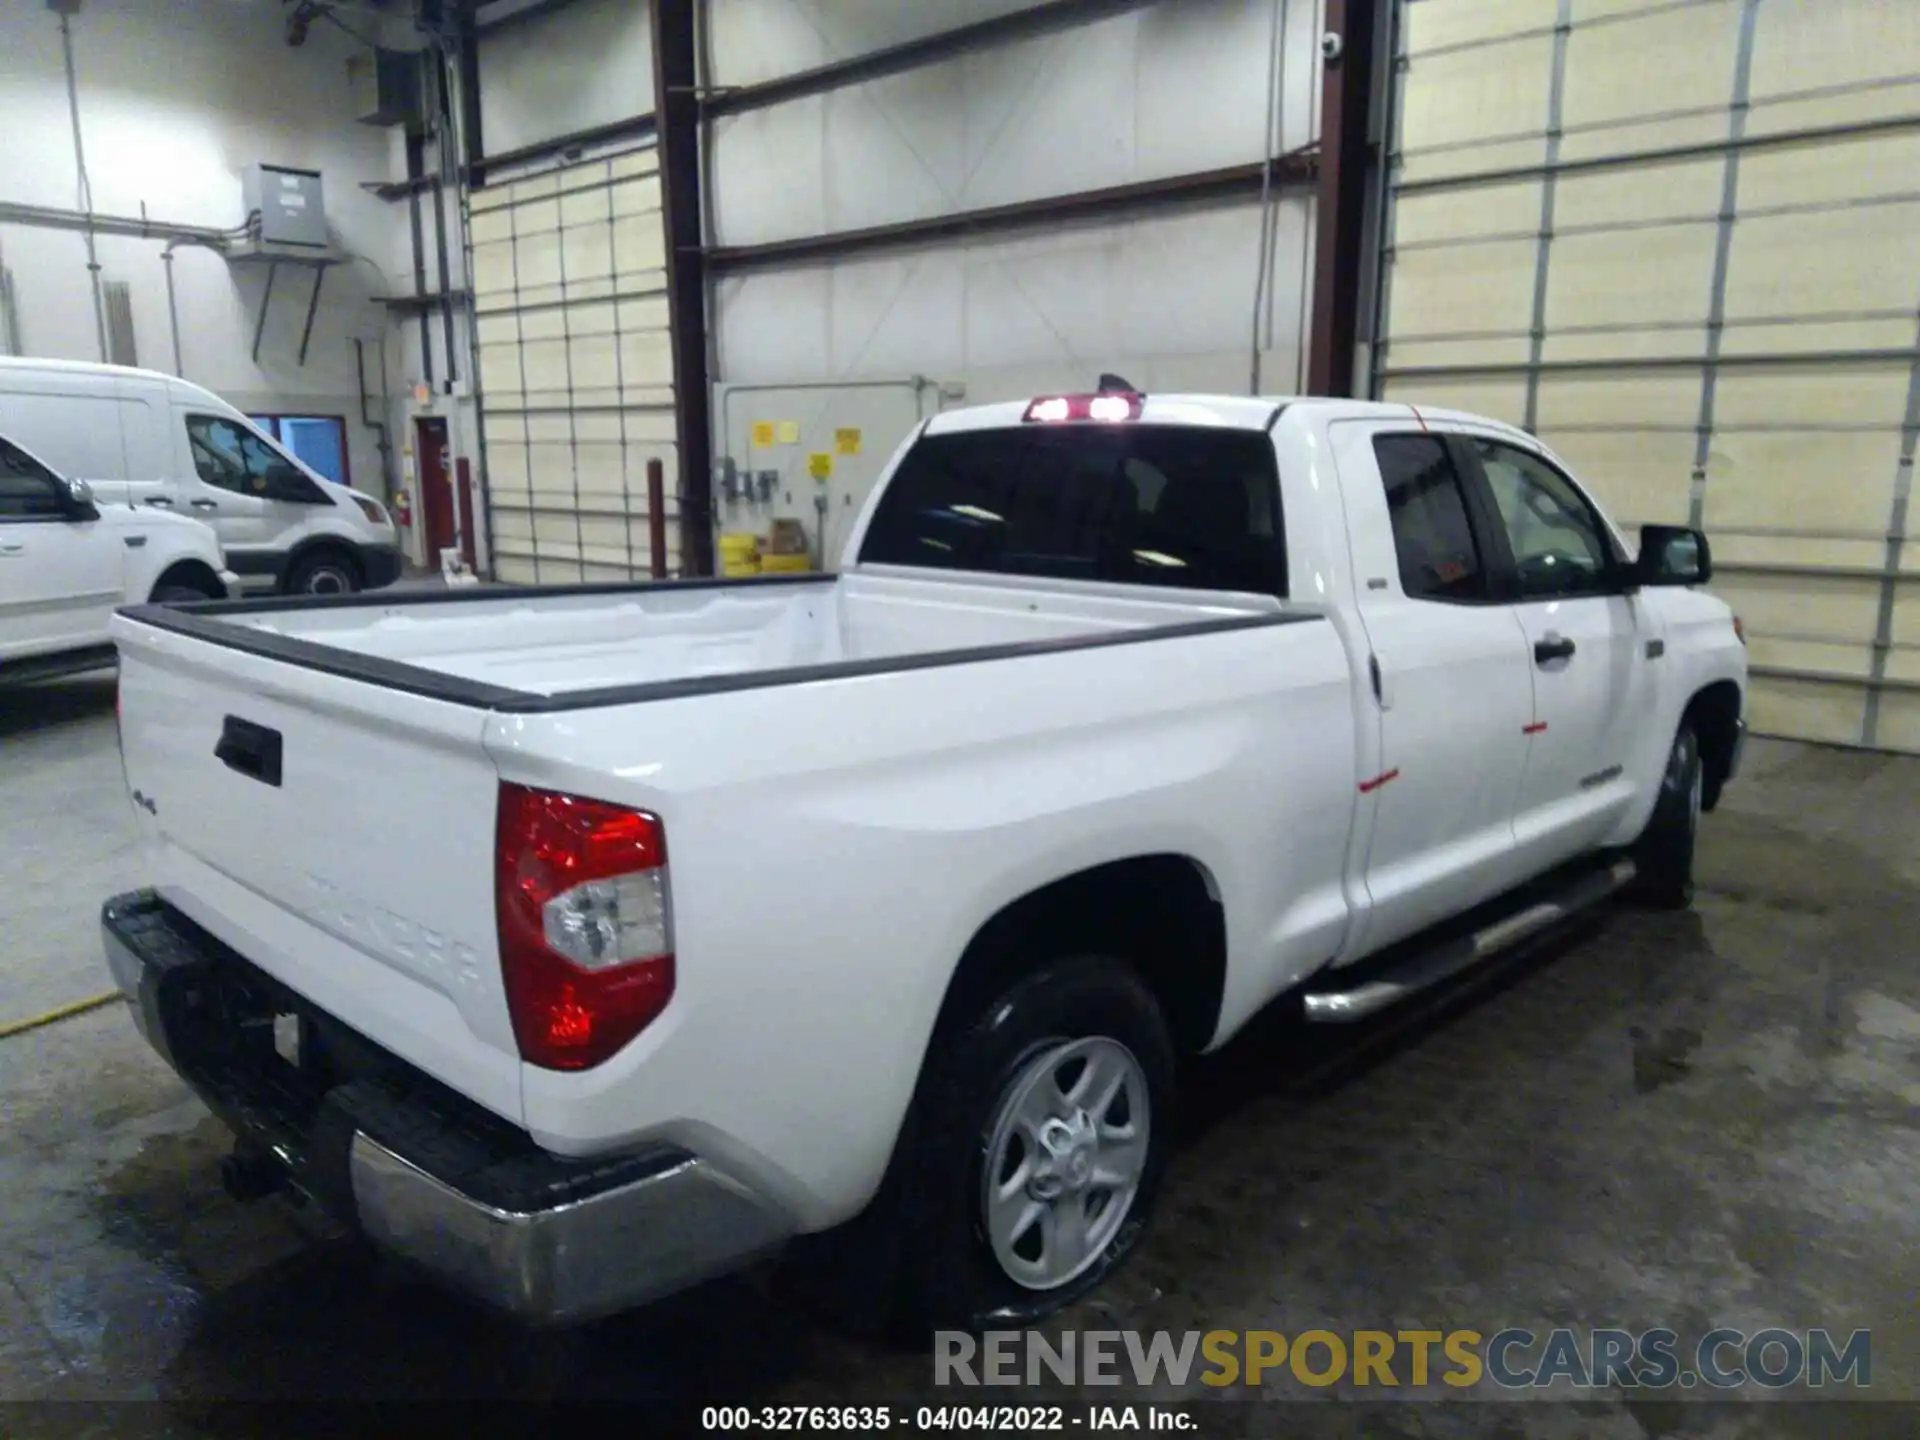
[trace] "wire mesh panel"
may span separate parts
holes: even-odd
[[[495,574],[504,580],[549,583],[619,581],[651,574],[647,462],[659,458],[666,468],[669,572],[678,574],[680,529],[674,477],[677,472],[664,240],[656,156],[648,149],[582,162],[474,192],[470,200],[474,284]]]
[[[1715,588],[1742,614],[1752,648],[1751,723],[1762,733],[1920,752],[1920,575],[1909,504],[1920,386],[1920,5],[1850,0],[1400,0],[1395,9],[1395,130],[1373,364],[1377,395],[1486,412],[1529,428],[1566,457],[1628,529],[1646,521],[1700,524],[1714,540]]]

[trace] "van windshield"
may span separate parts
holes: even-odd
[[[1286,575],[1278,485],[1272,445],[1265,433],[1189,426],[1072,424],[973,431],[923,437],[904,457],[876,509],[857,560],[872,563],[1286,596]]]

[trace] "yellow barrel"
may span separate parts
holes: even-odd
[[[764,554],[759,557],[759,568],[762,573],[803,573],[810,570],[810,559],[805,553],[799,554]]]
[[[761,568],[757,536],[749,533],[730,532],[720,535],[720,568],[722,576],[744,576],[760,573]]]

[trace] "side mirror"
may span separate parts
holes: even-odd
[[[1642,526],[1640,550],[1631,572],[1633,583],[1642,586],[1692,586],[1705,583],[1711,577],[1711,556],[1707,537],[1701,532],[1690,528],[1651,524]]]
[[[62,481],[66,492],[68,518],[77,521],[92,521],[100,518],[91,487],[87,481],[75,478]]]

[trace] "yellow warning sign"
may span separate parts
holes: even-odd
[[[858,428],[837,428],[835,432],[835,448],[839,454],[850,456],[857,455],[861,452],[862,431]]]
[[[800,436],[800,427],[798,422],[793,420],[784,420],[779,422],[778,429],[778,437],[779,443],[784,445],[798,443]]]
[[[816,481],[824,481],[830,478],[833,470],[833,455],[829,452],[816,452],[809,455],[808,468],[811,475]]]
[[[775,424],[770,421],[755,421],[751,426],[752,445],[757,448],[765,448],[773,446],[775,442]]]

